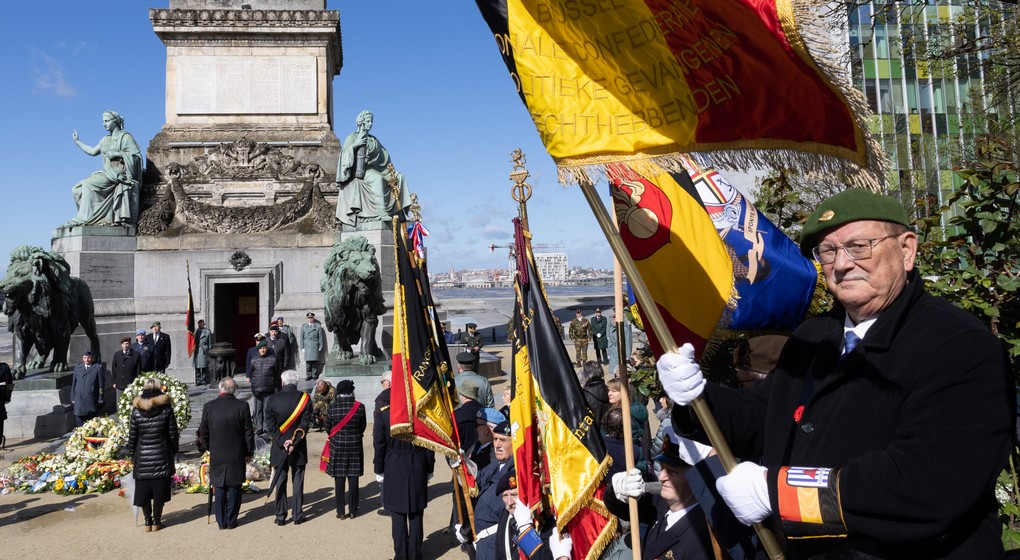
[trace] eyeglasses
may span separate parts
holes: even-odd
[[[812,253],[816,261],[822,264],[829,264],[834,263],[838,249],[842,249],[851,260],[865,260],[872,257],[873,247],[883,240],[900,236],[898,234],[877,238],[851,241],[841,246],[821,245],[813,248]]]

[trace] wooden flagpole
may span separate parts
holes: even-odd
[[[625,345],[625,335],[623,331],[622,322],[615,322],[617,333],[618,359],[618,375],[621,385],[621,407],[623,426],[626,471],[628,472],[635,467],[635,459],[633,451],[633,443],[632,418],[630,410],[630,394],[629,373],[627,367],[627,357],[624,353]],[[630,497],[628,502],[633,560],[641,560],[642,554],[641,549],[639,516],[637,498]],[[618,320],[624,317],[623,306],[621,263],[619,258],[614,255],[614,311]],[[616,214],[612,214],[612,230],[617,232]],[[597,419],[600,423],[603,419]],[[645,437],[651,437],[650,433]]]
[[[657,335],[664,351],[676,353],[679,349],[653,299],[611,218],[591,182],[582,179],[579,185],[616,258],[622,266],[638,301],[644,319]],[[703,396],[698,396],[689,405],[697,416],[723,466],[727,473],[732,472],[737,463]],[[782,560],[784,556],[772,532],[760,522],[753,525],[769,558],[776,560]],[[629,420],[629,410],[624,408],[624,422]],[[621,382],[624,378],[626,369],[621,369]],[[625,435],[629,431],[625,424]]]

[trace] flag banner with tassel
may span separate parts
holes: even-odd
[[[617,521],[606,509],[601,499],[605,489],[604,478],[611,461],[607,453],[592,412],[584,397],[571,361],[554,321],[529,251],[524,248],[519,217],[515,220],[518,242],[518,270],[515,288],[517,298],[513,318],[513,340],[512,397],[510,407],[512,438],[520,499],[534,511],[543,510],[547,502],[561,532],[569,531],[573,542],[573,559],[597,559],[615,534]]]
[[[720,328],[739,330],[791,330],[802,321],[811,302],[817,279],[817,271],[812,262],[803,257],[796,245],[714,169],[700,166],[686,156],[683,160],[687,171],[672,173],[663,170],[649,177],[623,164],[610,165],[610,189],[624,244],[634,260],[675,340],[692,343],[699,355],[714,330]],[[648,332],[654,355],[661,355],[661,346],[654,332]]]
[[[792,330],[802,322],[812,299],[818,278],[818,271],[812,261],[803,256],[798,246],[756,208],[713,167],[699,166],[692,158],[684,158],[684,165],[688,174],[673,174],[674,180],[695,197],[706,210],[721,238],[732,265],[734,286],[737,296],[734,309],[724,317],[721,327],[736,330]]]
[[[188,285],[188,297],[186,315],[186,342],[187,354],[189,357],[193,356],[197,346],[197,342],[195,336],[196,326],[194,312],[194,307],[191,283],[190,278],[190,266],[188,263],[187,267]]]
[[[692,343],[698,355],[732,304],[733,275],[731,262],[719,234],[704,207],[667,172],[662,170],[657,175],[645,176],[622,164],[609,166],[610,190],[618,221],[621,238],[637,267],[675,340]],[[645,323],[653,353],[661,356],[662,348],[649,325]]]
[[[394,223],[394,249],[396,265],[396,279],[394,291],[394,309],[391,404],[390,410],[391,434],[455,459],[459,455],[459,444],[452,412],[455,395],[448,359],[437,342],[430,312],[425,304],[428,285],[417,258],[409,243],[404,227]]]
[[[867,131],[869,111],[865,97],[851,86],[844,70],[830,54],[842,52],[826,30],[816,2],[801,0],[616,0],[605,2],[566,0],[476,0],[517,90],[533,120],[545,146],[558,165],[561,182],[596,181],[611,162],[627,161],[640,168],[639,162],[649,160],[668,170],[681,171],[676,153],[711,152],[716,165],[733,169],[767,165],[836,173],[855,186],[876,186],[887,164],[879,146]]]

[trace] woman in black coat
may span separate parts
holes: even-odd
[[[156,531],[162,529],[161,516],[164,503],[171,500],[171,479],[175,471],[175,456],[178,451],[179,434],[171,403],[170,397],[162,392],[160,381],[150,378],[145,381],[141,395],[134,399],[130,419],[130,428],[127,447],[133,457],[133,475],[136,482],[133,505],[141,507],[145,517],[145,532]]]
[[[342,380],[337,384],[335,396],[326,413],[326,429],[332,433],[333,429],[347,417],[346,423],[334,434],[329,437],[330,457],[326,472],[335,479],[335,498],[337,519],[355,518],[359,508],[359,487],[358,480],[364,473],[363,436],[367,425],[365,406],[354,398],[354,383],[349,380]],[[345,487],[348,483],[350,487],[349,504],[349,514],[346,513]]]

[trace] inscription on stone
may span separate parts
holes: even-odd
[[[260,57],[230,56],[182,56],[177,58],[177,114],[313,114],[317,112],[316,58],[312,56]]]

